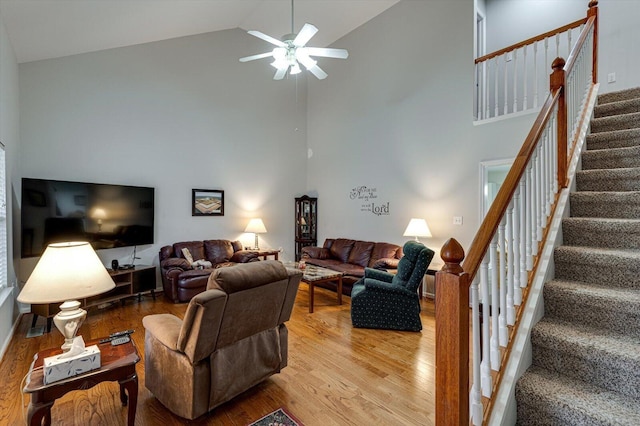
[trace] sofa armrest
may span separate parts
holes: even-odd
[[[393,279],[393,275],[388,273],[384,271],[379,270],[370,268],[365,268],[364,275],[365,279],[369,278],[380,281],[391,283],[392,279]]]
[[[405,296],[412,296],[414,293],[406,289],[405,287],[387,282],[382,281],[371,278],[365,278],[364,283],[366,291],[376,291],[382,293],[387,293]]]
[[[156,314],[143,317],[143,324],[146,333],[149,333],[165,346],[174,351],[178,351],[177,344],[179,335],[182,325],[182,320],[175,316],[170,314]]]
[[[393,270],[397,269],[398,265],[400,259],[394,258],[381,258],[377,260],[376,260],[372,266],[374,269],[385,270],[393,269]]]
[[[313,246],[302,247],[302,258],[323,259],[330,259],[330,254],[329,249],[321,247]]]
[[[241,263],[246,263],[254,261],[259,260],[258,254],[254,251],[240,250],[241,251],[236,251],[230,259],[230,262]]]
[[[184,270],[188,270],[192,269],[191,264],[186,259],[182,258],[169,258],[161,261],[161,268],[166,269],[175,268],[179,268]]]

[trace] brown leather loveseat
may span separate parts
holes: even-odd
[[[343,294],[350,295],[353,284],[364,276],[364,268],[366,267],[393,272],[397,269],[398,262],[403,255],[402,247],[391,243],[362,241],[342,238],[326,239],[323,247],[316,247],[310,246],[302,248],[302,259],[307,263],[343,272]]]
[[[255,261],[259,261],[257,253],[243,250],[241,241],[214,240],[179,242],[172,245],[161,247],[159,254],[160,266],[164,292],[167,298],[175,303],[190,301],[192,297],[204,291],[211,273],[217,268]],[[200,268],[194,267],[185,257],[183,249],[187,248],[194,261],[203,260],[210,262],[212,267]]]
[[[172,412],[186,419],[196,418],[279,372],[288,363],[288,332],[285,322],[289,320],[302,274],[298,271],[286,269],[279,261],[269,260],[213,270],[206,290],[192,298],[182,320],[172,314],[157,314],[144,317],[145,339],[145,385],[158,400]]]

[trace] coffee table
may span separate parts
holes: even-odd
[[[295,269],[303,272],[302,282],[306,283],[309,287],[309,313],[314,313],[314,293],[315,285],[322,283],[334,282],[335,281],[337,285],[337,301],[340,306],[342,303],[342,281],[343,273],[341,272],[313,265],[307,264],[304,269],[298,269],[298,263],[290,262],[283,262],[284,266],[289,269]]]
[[[99,339],[85,343],[87,347],[97,343],[101,353],[101,368],[46,385],[43,381],[43,364],[44,358],[62,353],[60,348],[47,349],[36,354],[28,375],[27,383],[23,390],[26,393],[32,394],[28,409],[28,424],[33,426],[42,424],[51,425],[51,408],[56,400],[72,390],[86,390],[104,381],[118,381],[120,388],[120,398],[123,406],[128,406],[128,425],[133,426],[135,422],[138,388],[138,380],[135,367],[140,358],[136,347],[132,340],[124,344],[113,346],[109,343],[99,344]]]

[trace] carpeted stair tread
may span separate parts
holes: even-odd
[[[599,191],[587,192],[589,191],[582,191],[570,193],[570,204],[571,216],[576,217],[595,217],[618,218],[636,218],[640,217],[640,191],[613,192]]]
[[[547,371],[537,367],[532,367],[521,377],[516,387],[516,398],[518,402],[518,425],[536,426],[541,425],[585,426],[624,425],[640,425],[640,405],[637,401],[617,393],[609,391],[585,382]]]
[[[533,364],[551,371],[588,382],[600,387],[621,393],[626,396],[640,400],[640,339],[632,336],[610,333],[580,324],[564,322],[544,317],[532,330],[531,339],[533,346]]]
[[[640,146],[604,149],[587,151],[582,154],[582,170],[599,169],[610,169],[621,168],[640,167]]]
[[[563,238],[564,244],[572,246],[613,248],[618,249],[640,249],[640,219],[598,218],[600,217],[569,217],[562,220]]]
[[[598,105],[601,105],[609,103],[622,101],[640,97],[640,86],[635,88],[626,89],[622,90],[598,95]]]
[[[640,97],[628,99],[597,105],[594,109],[594,117],[599,118],[603,117],[616,115],[636,112],[640,112]]]
[[[579,281],[617,287],[633,288],[640,289],[640,250],[629,250],[602,248],[569,246],[564,245],[554,249],[555,273],[555,278],[559,279]]]
[[[640,112],[624,114],[608,117],[596,118],[591,120],[591,132],[596,133],[617,130],[636,128],[640,127]]]
[[[615,192],[640,191],[640,167],[631,167],[629,168],[599,169],[576,171],[576,187],[577,191]]]
[[[621,334],[626,333],[640,340],[640,291],[635,289],[619,288],[584,282],[555,279],[546,283],[544,287],[545,317],[587,325],[595,329],[606,330]]]
[[[628,129],[613,131],[598,133],[587,134],[586,145],[587,150],[593,150],[624,147],[640,145],[640,128],[635,128],[631,129]]]

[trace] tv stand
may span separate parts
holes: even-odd
[[[125,299],[133,296],[137,296],[140,302],[142,293],[149,292],[155,301],[156,275],[156,267],[152,265],[135,265],[133,268],[113,270],[107,269],[115,284],[115,288],[105,293],[95,296],[79,300],[83,308],[87,310],[92,307],[98,307],[102,305],[119,301],[124,304]],[[33,313],[32,328],[35,326],[38,316],[42,316],[47,318],[47,325],[46,332],[50,332],[52,319],[60,310],[59,306],[62,302],[58,303],[44,304],[31,304],[31,312]]]

